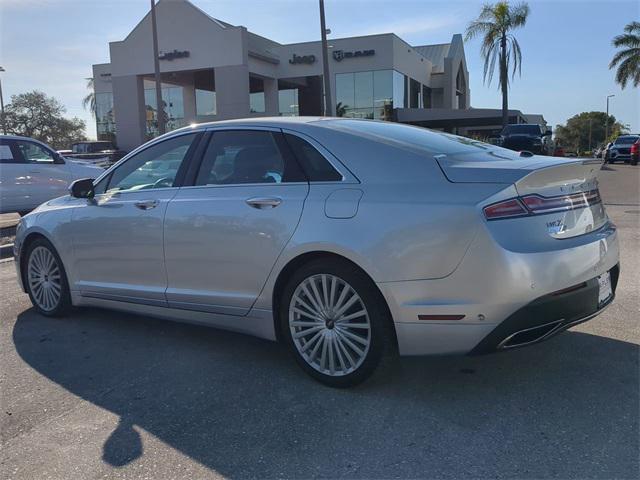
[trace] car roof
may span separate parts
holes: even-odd
[[[13,140],[21,140],[38,141],[34,139],[29,137],[14,135],[8,135],[0,134],[0,139]]]

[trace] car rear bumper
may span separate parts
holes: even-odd
[[[526,335],[512,336],[529,328],[545,327],[539,331],[530,333],[534,343],[598,314],[596,290],[594,299],[594,283],[599,275],[611,271],[612,288],[617,285],[619,256],[619,247],[615,226],[608,224],[599,230],[583,236],[582,242],[557,240],[564,248],[552,251],[524,253],[509,251],[497,244],[487,232],[480,233],[456,270],[449,276],[439,279],[378,283],[393,316],[400,355],[437,355],[482,353],[515,347]],[[582,284],[583,287],[569,292],[557,293]]]
[[[470,354],[482,354],[526,346],[546,340],[570,327],[589,320],[601,313],[614,299],[619,276],[619,264],[609,270],[611,277],[612,295],[601,304],[598,302],[599,294],[599,287],[597,277],[559,292],[553,293],[540,297],[514,313],[501,323],[490,333],[472,350]]]

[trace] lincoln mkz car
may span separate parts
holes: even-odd
[[[300,117],[296,119],[257,119],[196,125],[164,135],[135,150],[95,180],[78,180],[70,187],[70,195],[47,202],[20,221],[14,246],[19,279],[36,309],[44,315],[60,316],[74,306],[94,306],[213,326],[284,342],[305,372],[331,386],[352,386],[371,375],[383,355],[482,354],[536,343],[600,313],[613,299],[619,274],[619,250],[616,228],[607,217],[596,183],[600,161],[576,161],[527,155],[449,134],[388,122]]]

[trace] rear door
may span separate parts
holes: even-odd
[[[273,129],[220,129],[212,133],[202,157],[202,162],[191,187],[182,187],[169,204],[165,219],[165,258],[168,282],[166,297],[171,307],[238,315],[246,314],[258,296],[275,262],[297,227],[309,188],[307,181],[289,150],[280,131]]]

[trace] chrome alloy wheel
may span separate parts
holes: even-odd
[[[28,260],[28,270],[27,272],[29,287],[36,302],[38,307],[47,312],[55,310],[60,303],[62,291],[62,283],[61,272],[57,262],[51,251],[47,247],[37,246],[31,253]]]
[[[371,342],[371,324],[365,304],[357,293],[348,283],[336,276],[329,274],[318,274],[309,277],[302,281],[293,293],[289,307],[289,325],[294,345],[306,362],[316,370],[329,376],[344,376],[358,369],[367,357]]]

